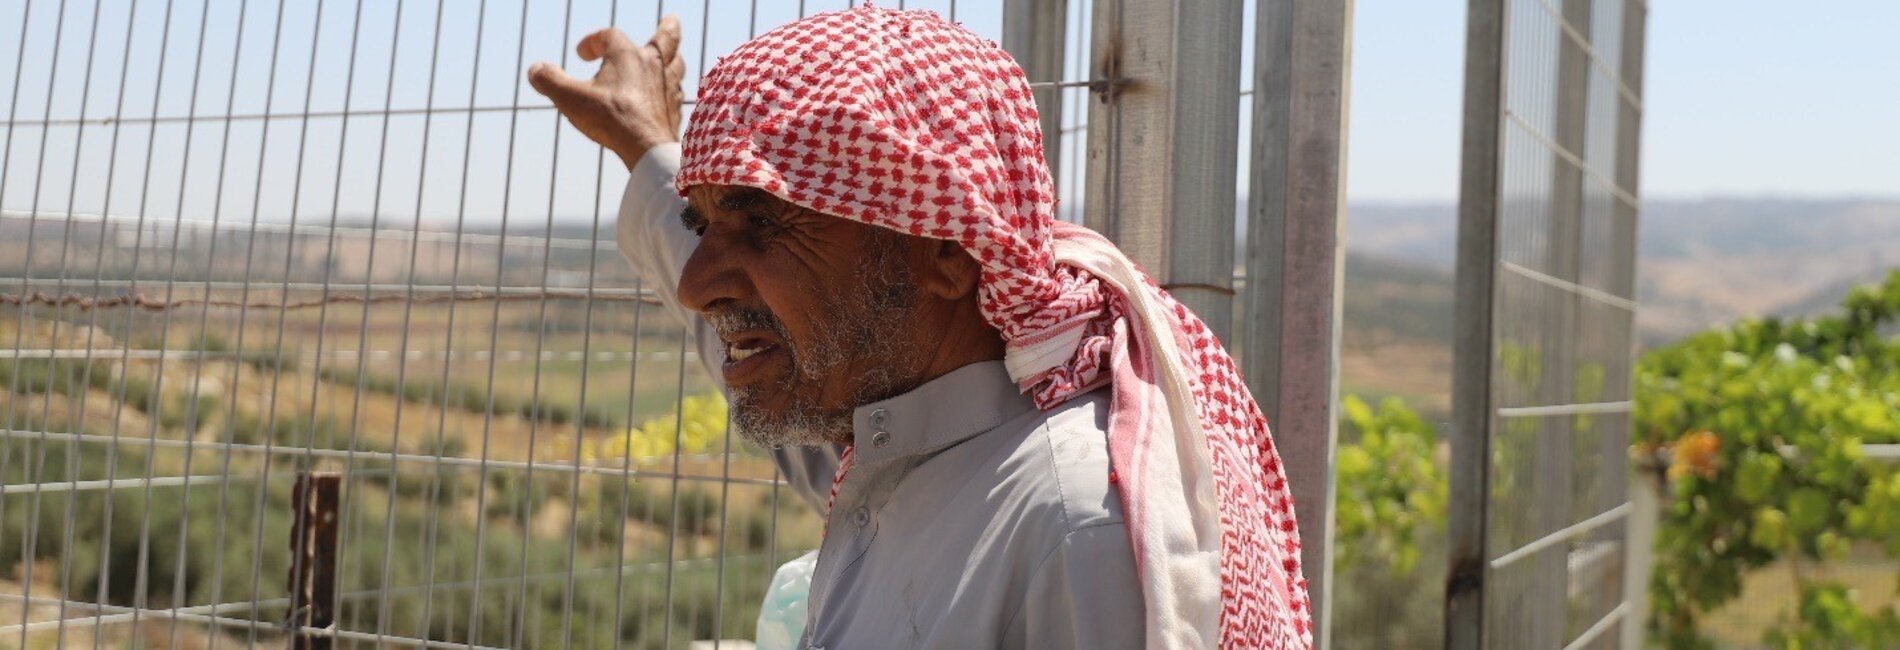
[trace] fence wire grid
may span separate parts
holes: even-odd
[[[691,354],[684,330],[655,306],[612,242],[624,170],[566,125],[521,79],[527,64],[545,59],[584,73],[570,46],[591,28],[613,24],[642,39],[662,14],[679,13],[686,28],[682,53],[697,70],[756,32],[848,2],[537,0],[366,2],[359,0],[25,0],[0,7],[0,32],[17,40],[0,54],[5,106],[0,182],[0,647],[679,647],[698,640],[748,639],[773,569],[817,544],[819,519],[787,490],[766,453],[726,433],[724,403]],[[1035,84],[1065,97],[1055,138],[1066,209],[1080,205],[1090,3],[1068,2],[1062,76]],[[996,39],[1001,2],[895,2],[899,8],[928,8]],[[299,536],[334,534],[318,559]],[[310,592],[315,571],[330,571],[335,583]],[[334,480],[334,502],[314,486]]]
[[[1628,482],[1635,324],[1635,261],[1644,28],[1648,8],[1645,0],[1497,0],[1474,3],[1467,123],[1465,183],[1461,222],[1459,333],[1458,426],[1465,433],[1454,442],[1450,637],[1454,647],[1597,648],[1641,647],[1643,564],[1650,522],[1634,520]]]

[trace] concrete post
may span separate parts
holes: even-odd
[[[1233,248],[1242,6],[1239,0],[1172,1],[1160,0],[1096,1],[1091,19],[1091,80],[1109,80],[1104,91],[1090,95],[1084,216],[1086,225],[1110,238],[1180,301],[1199,315],[1223,342],[1233,342]]]
[[[1314,608],[1315,648],[1329,647],[1334,497],[1333,470],[1337,434],[1338,360],[1342,275],[1346,138],[1353,0],[1264,0],[1258,13],[1254,71],[1252,164],[1249,185],[1249,248],[1244,320],[1248,326],[1242,359],[1250,390],[1266,412],[1293,491],[1304,550],[1302,562]]]

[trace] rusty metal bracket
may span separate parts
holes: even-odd
[[[312,628],[329,628],[335,620],[338,515],[341,473],[304,471],[297,474],[292,496],[293,520],[290,533],[291,566],[288,577],[290,604],[286,625],[291,633],[291,648],[298,650],[329,650],[332,646],[332,636],[306,631]]]

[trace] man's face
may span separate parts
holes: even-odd
[[[850,440],[852,410],[859,405],[894,395],[921,362],[911,330],[904,325],[918,303],[910,238],[868,225],[799,208],[757,189],[733,186],[692,187],[682,223],[702,239],[684,268],[678,289],[679,299],[714,327],[726,348],[721,370],[732,398],[731,422],[737,432],[759,444],[809,445]]]

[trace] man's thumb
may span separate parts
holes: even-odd
[[[557,66],[545,62],[532,65],[527,72],[529,83],[536,91],[552,100],[558,106],[564,106],[581,97],[588,88],[587,82],[571,76]]]

